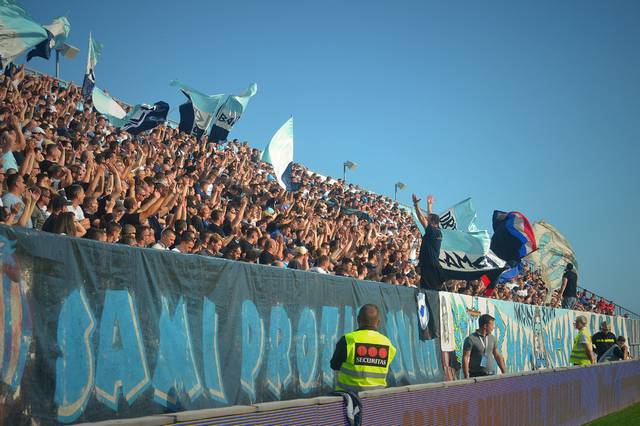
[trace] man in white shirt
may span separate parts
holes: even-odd
[[[322,274],[326,274],[330,273],[328,272],[330,265],[330,259],[327,255],[323,255],[318,258],[318,262],[317,266],[311,268],[309,271],[318,273]]]
[[[67,211],[74,213],[75,219],[78,222],[87,230],[90,226],[89,219],[85,219],[84,212],[81,206],[84,201],[85,195],[84,189],[78,184],[74,184],[69,187],[65,191],[68,199],[71,201],[71,205],[67,206]]]
[[[172,251],[182,253],[187,253],[185,254],[191,253],[195,244],[195,237],[194,232],[186,231],[181,234],[180,239],[178,246],[173,248]]]
[[[157,243],[152,246],[153,249],[165,250],[169,250],[172,245],[174,244],[175,240],[175,232],[171,229],[167,228],[162,231],[161,235],[161,239]]]

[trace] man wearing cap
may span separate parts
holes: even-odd
[[[308,250],[303,246],[298,246],[293,249],[294,258],[288,263],[287,267],[291,269],[296,269],[305,271],[309,269],[308,260]]]
[[[574,338],[570,359],[570,363],[573,365],[588,365],[596,363],[596,358],[593,351],[591,336],[586,326],[588,321],[584,315],[578,315],[575,320],[574,325],[578,332]]]
[[[600,359],[606,351],[607,352],[616,342],[616,336],[610,331],[608,323],[609,322],[603,321],[600,326],[600,330],[592,336],[592,342],[595,346],[595,352],[598,360]]]
[[[573,308],[577,302],[577,275],[574,270],[574,266],[571,262],[566,265],[565,271],[562,278],[562,285],[559,293],[562,297],[562,308],[567,309],[573,309]]]
[[[380,323],[378,306],[372,304],[366,304],[360,310],[358,316],[358,330],[345,335],[338,341],[330,363],[331,368],[337,372],[337,379],[336,390],[356,392],[385,388],[387,384],[386,377],[391,363],[396,353],[396,349],[388,338],[377,331]]]

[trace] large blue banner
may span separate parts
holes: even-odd
[[[336,377],[328,365],[338,338],[356,327],[356,312],[365,302],[379,305],[382,316],[381,329],[398,349],[388,377],[390,386],[434,382],[449,378],[450,353],[461,355],[462,340],[475,329],[478,315],[490,312],[496,319],[496,336],[510,372],[568,365],[575,312],[447,293],[427,292],[427,317],[440,336],[434,340],[419,331],[416,289],[192,255],[115,245],[0,226],[0,257],[2,264],[2,288],[0,301],[0,419],[11,425],[75,423],[324,395],[332,390]],[[607,317],[615,334],[627,334],[631,320]],[[588,314],[590,329],[594,332],[603,316]]]
[[[576,331],[573,324],[577,315],[585,315],[588,321],[588,328],[592,334],[599,330],[601,321],[608,321],[613,334],[627,336],[627,321],[622,317],[614,317],[584,312],[517,303],[443,292],[440,296],[441,348],[443,352],[455,352],[458,359],[462,361],[462,347],[465,338],[477,329],[479,315],[487,313],[495,318],[495,334],[498,341],[498,347],[505,360],[508,372],[515,372],[569,366],[569,359],[574,338]]]
[[[3,290],[0,294],[0,337],[0,351],[2,415],[11,425],[31,423],[31,417],[48,424],[135,417],[149,414],[324,395],[333,389],[335,377],[329,363],[338,338],[355,328],[357,310],[365,303],[376,303],[382,310],[382,329],[398,349],[389,378],[390,386],[440,381],[442,377],[438,340],[420,340],[415,294],[417,290],[344,278],[149,249],[138,249],[0,226],[0,246],[3,264]]]

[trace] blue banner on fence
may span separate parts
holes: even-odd
[[[376,303],[382,310],[382,329],[398,348],[389,379],[391,386],[443,380],[437,339],[420,341],[415,290],[378,283],[359,283],[352,279],[147,249],[137,249],[0,226],[4,271],[3,290],[0,303],[5,313],[0,322],[4,338],[0,395],[4,401],[3,414],[11,424],[29,424],[33,417],[47,424],[135,417],[157,413],[324,395],[334,387],[334,373],[328,365],[338,338],[355,328],[357,311],[364,303]]]

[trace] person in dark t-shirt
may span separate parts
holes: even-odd
[[[426,230],[423,236],[419,253],[419,265],[421,276],[421,287],[426,289],[437,290],[441,289],[443,281],[439,259],[442,239],[442,234],[440,228],[440,219],[438,215],[432,213],[432,198],[430,195],[427,200],[428,206],[428,220],[424,215],[419,207],[420,200],[414,193],[413,200],[416,213],[420,222]]]
[[[601,322],[600,331],[592,335],[592,342],[595,346],[595,352],[598,359],[613,346],[616,342],[616,336],[610,331],[607,321]]]
[[[616,344],[612,345],[598,360],[598,362],[617,361],[621,360],[630,359],[628,348],[626,345],[626,340],[624,336],[619,336],[616,340]]]
[[[562,286],[560,292],[562,296],[562,308],[567,309],[573,309],[577,301],[577,275],[575,271],[572,263],[568,263],[565,269],[565,272],[562,279]]]

